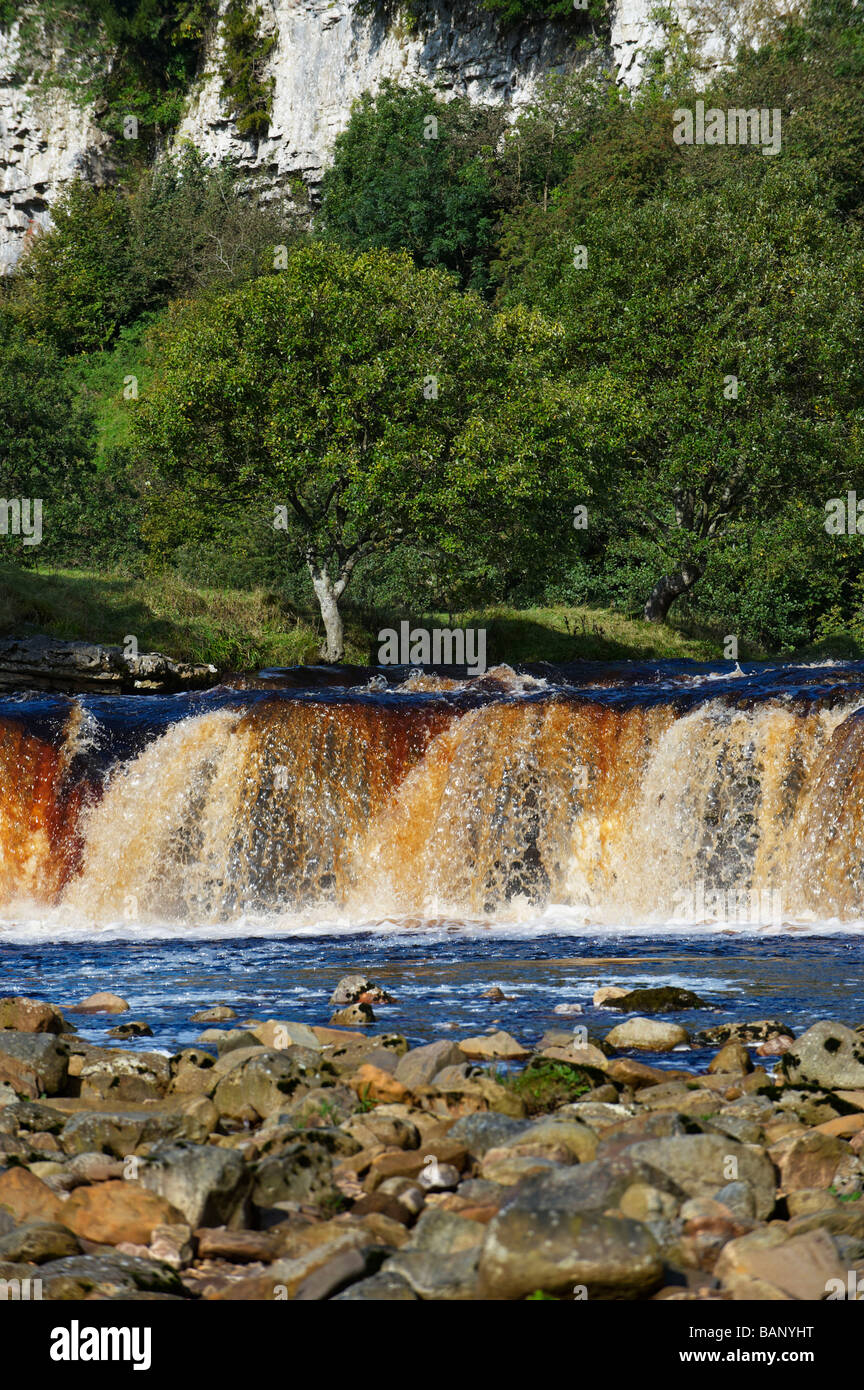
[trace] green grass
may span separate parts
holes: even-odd
[[[91,353],[78,359],[70,369],[80,387],[82,397],[94,412],[97,430],[98,453],[101,458],[110,450],[128,443],[134,400],[124,398],[124,383],[130,377],[136,378],[139,397],[144,395],[152,377],[153,365],[144,342],[144,335],[156,316],[146,315],[130,328],[122,330],[116,343],[110,350]]]
[[[158,650],[176,659],[213,663],[221,671],[248,670],[263,666],[317,662],[319,638],[312,624],[293,612],[276,597],[261,590],[241,591],[193,588],[169,572],[142,577],[64,569],[21,570],[5,566],[0,569],[0,632],[19,635],[35,633],[121,645],[128,634],[136,636],[140,651]],[[365,660],[366,650],[351,642],[349,658]]]
[[[691,634],[673,624],[661,625],[627,617],[610,609],[556,606],[515,610],[504,607],[492,608],[458,616],[458,626],[485,626],[487,633],[487,663],[491,665],[504,661],[514,663],[544,660],[562,662],[584,659],[601,661],[688,658],[695,660],[717,660],[723,655],[723,637],[704,631]],[[441,614],[438,621],[446,625],[447,619]]]
[[[122,645],[128,634],[136,636],[140,650],[155,650],[180,660],[214,663],[221,672],[254,670],[258,667],[318,663],[321,629],[313,607],[300,613],[277,594],[261,588],[247,590],[192,586],[170,570],[143,575],[41,566],[30,570],[0,563],[0,633],[22,635],[33,633]],[[512,610],[504,607],[416,620],[415,625],[429,624],[486,627],[488,666],[542,661],[611,660],[647,661],[674,658],[715,661],[723,656],[721,636],[646,623],[606,609],[559,607]],[[364,627],[355,612],[346,611],[346,662],[375,665],[377,658],[377,632]],[[798,654],[809,660],[830,655],[851,656],[861,654],[857,643],[833,638]],[[767,655],[747,649],[741,658]]]

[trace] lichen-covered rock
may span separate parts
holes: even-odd
[[[232,1226],[243,1221],[247,1196],[251,1185],[251,1173],[239,1154],[223,1148],[181,1142],[173,1144],[157,1144],[139,1167],[139,1180],[142,1186],[157,1194],[181,1212],[190,1226]]]
[[[65,1085],[68,1072],[68,1051],[62,1042],[51,1033],[37,1033],[4,1030],[0,1032],[0,1082],[7,1082],[18,1095],[37,1100],[42,1095],[54,1096],[61,1093]]]
[[[852,1089],[864,1087],[864,1036],[841,1024],[828,1021],[820,1021],[794,1040],[793,1046],[784,1053],[779,1066],[791,1084],[817,1086],[827,1089]]]

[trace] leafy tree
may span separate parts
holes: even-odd
[[[782,165],[751,179],[744,164],[732,166],[723,186],[695,191],[684,180],[659,199],[631,209],[615,204],[598,207],[574,228],[550,220],[530,295],[539,308],[559,313],[567,332],[570,360],[580,381],[575,401],[592,454],[599,504],[657,576],[645,603],[645,618],[662,622],[674,600],[694,588],[733,523],[779,513],[791,495],[818,501],[840,492],[860,461],[864,376],[856,346],[863,334],[864,247],[816,205],[815,190]],[[587,266],[574,256],[574,243],[587,248]]]
[[[187,145],[142,174],[131,193],[121,188],[98,189],[77,180],[52,209],[53,226],[37,234],[22,260],[14,285],[33,330],[51,339],[59,350],[70,355],[109,347],[123,326],[183,293],[233,286],[254,275],[273,268],[275,247],[295,242],[301,234],[299,220],[274,209],[259,207],[254,190],[240,188],[237,171],[230,163],[211,166],[195,148]]]
[[[33,562],[38,557],[64,555],[87,508],[94,450],[94,428],[91,414],[82,403],[58,356],[45,344],[26,337],[15,314],[7,308],[0,309],[0,481],[4,501],[29,499],[32,524],[36,498],[42,503],[42,539],[39,545],[25,545],[23,537],[2,536],[3,547],[14,545],[17,560]]]
[[[78,180],[52,208],[53,226],[36,234],[20,266],[20,287],[28,321],[35,331],[52,340],[60,351],[70,354],[106,347],[122,324],[129,322],[145,306],[134,273],[134,257],[131,244],[131,217],[128,199],[116,189],[97,189]]]
[[[365,93],[355,105],[347,129],[336,139],[331,167],[326,170],[322,184],[321,228],[327,237],[350,249],[407,249],[421,267],[439,265],[457,273],[463,284],[482,290],[488,281],[488,262],[495,248],[495,230],[500,210],[492,156],[506,123],[503,111],[473,105],[461,96],[445,102],[436,91],[419,83],[404,87],[387,80],[375,96]]]
[[[548,517],[569,519],[568,497],[581,480],[573,437],[569,393],[554,375],[561,334],[535,314],[519,309],[495,319],[474,294],[460,294],[449,277],[437,270],[416,270],[405,253],[354,253],[319,245],[295,251],[281,275],[260,279],[217,301],[195,303],[177,314],[161,345],[161,365],[155,386],[141,402],[133,430],[139,465],[163,473],[174,504],[183,496],[195,526],[235,505],[258,510],[286,534],[286,561],[306,564],[326,631],[325,660],[338,661],[344,650],[341,599],[359,562],[393,550],[415,538],[429,538],[450,557],[508,548],[525,559],[556,531]]]
[[[273,272],[275,248],[295,242],[303,233],[299,218],[276,207],[259,205],[254,187],[244,186],[238,169],[229,161],[213,165],[191,144],[185,144],[143,174],[130,197],[131,234],[134,274],[147,309],[159,307],[178,295],[212,287],[222,289],[233,287],[258,274]]]
[[[783,160],[806,161],[819,178],[821,203],[828,200],[843,214],[851,214],[860,219],[864,211],[864,104],[860,98],[864,79],[864,12],[855,0],[812,0],[804,16],[789,21],[775,40],[743,53],[735,71],[718,87],[710,102],[722,107],[731,106],[780,108],[783,113]]]

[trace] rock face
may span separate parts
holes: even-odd
[[[0,688],[16,688],[22,686],[65,691],[88,691],[114,693],[139,690],[153,692],[203,688],[215,683],[218,674],[214,666],[178,662],[158,653],[146,653],[128,657],[122,648],[79,641],[67,641],[41,636],[0,639]]]
[[[384,80],[441,82],[445,94],[467,94],[473,101],[503,105],[515,112],[531,100],[542,77],[584,60],[571,26],[550,20],[507,29],[471,0],[428,0],[425,16],[415,27],[397,18],[358,15],[355,0],[270,0],[260,26],[278,39],[268,69],[275,82],[270,129],[260,142],[239,135],[221,100],[218,70],[221,44],[215,25],[206,46],[202,76],[177,133],[217,159],[233,158],[243,170],[261,175],[273,196],[286,196],[292,175],[317,185],[339,132],[347,124],[352,104],[364,91],[375,91]],[[63,65],[64,55],[48,40],[24,42],[18,21],[0,36],[0,274],[14,264],[29,234],[50,217],[50,206],[77,174],[98,184],[111,176],[110,143],[98,127],[93,110],[81,110],[64,89],[38,82],[40,71]],[[774,15],[799,7],[799,0],[672,0],[670,6],[706,75],[729,61],[742,38],[759,35]],[[649,54],[665,42],[664,30],[654,17],[656,0],[616,0],[600,55],[621,82],[632,89],[640,84]]]

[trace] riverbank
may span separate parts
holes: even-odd
[[[418,1301],[597,1299],[721,1301],[847,1299],[864,1269],[864,1031],[823,1019],[793,1039],[782,1020],[719,1021],[704,1039],[713,1051],[707,1070],[693,1071],[684,1052],[665,1070],[644,1061],[646,1047],[681,1045],[673,1024],[650,1010],[676,1000],[641,997],[645,1015],[616,1012],[608,995],[609,1030],[587,1038],[569,1016],[529,1048],[501,1028],[411,1048],[402,1033],[377,1030],[373,1011],[389,1003],[377,982],[356,974],[339,981],[318,1023],[241,1017],[226,1004],[199,1012],[200,1043],[167,1056],[142,1044],[99,1046],[66,1029],[93,1016],[18,998],[0,1002],[0,1279],[38,1281],[43,1300],[161,1297],[180,1300]],[[109,994],[78,1005],[108,1011],[120,1037],[132,1038],[147,1024],[129,1017],[127,1002]]]
[[[7,565],[0,568],[0,635],[29,636],[38,635],[122,646],[130,634],[136,637],[140,650],[160,652],[178,662],[215,665],[222,674],[319,662],[320,631],[314,613],[297,611],[274,591],[195,587],[170,570],[141,575],[43,567],[24,570]],[[724,659],[724,634],[696,627],[650,624],[606,608],[560,605],[519,610],[503,606],[435,616],[442,626],[480,626],[487,631],[487,664],[586,660]],[[346,663],[377,664],[377,629],[349,607],[346,613]],[[801,657],[860,655],[859,645],[843,636],[804,650]],[[771,655],[742,640],[741,659],[763,659]],[[388,624],[402,615],[389,615]]]

